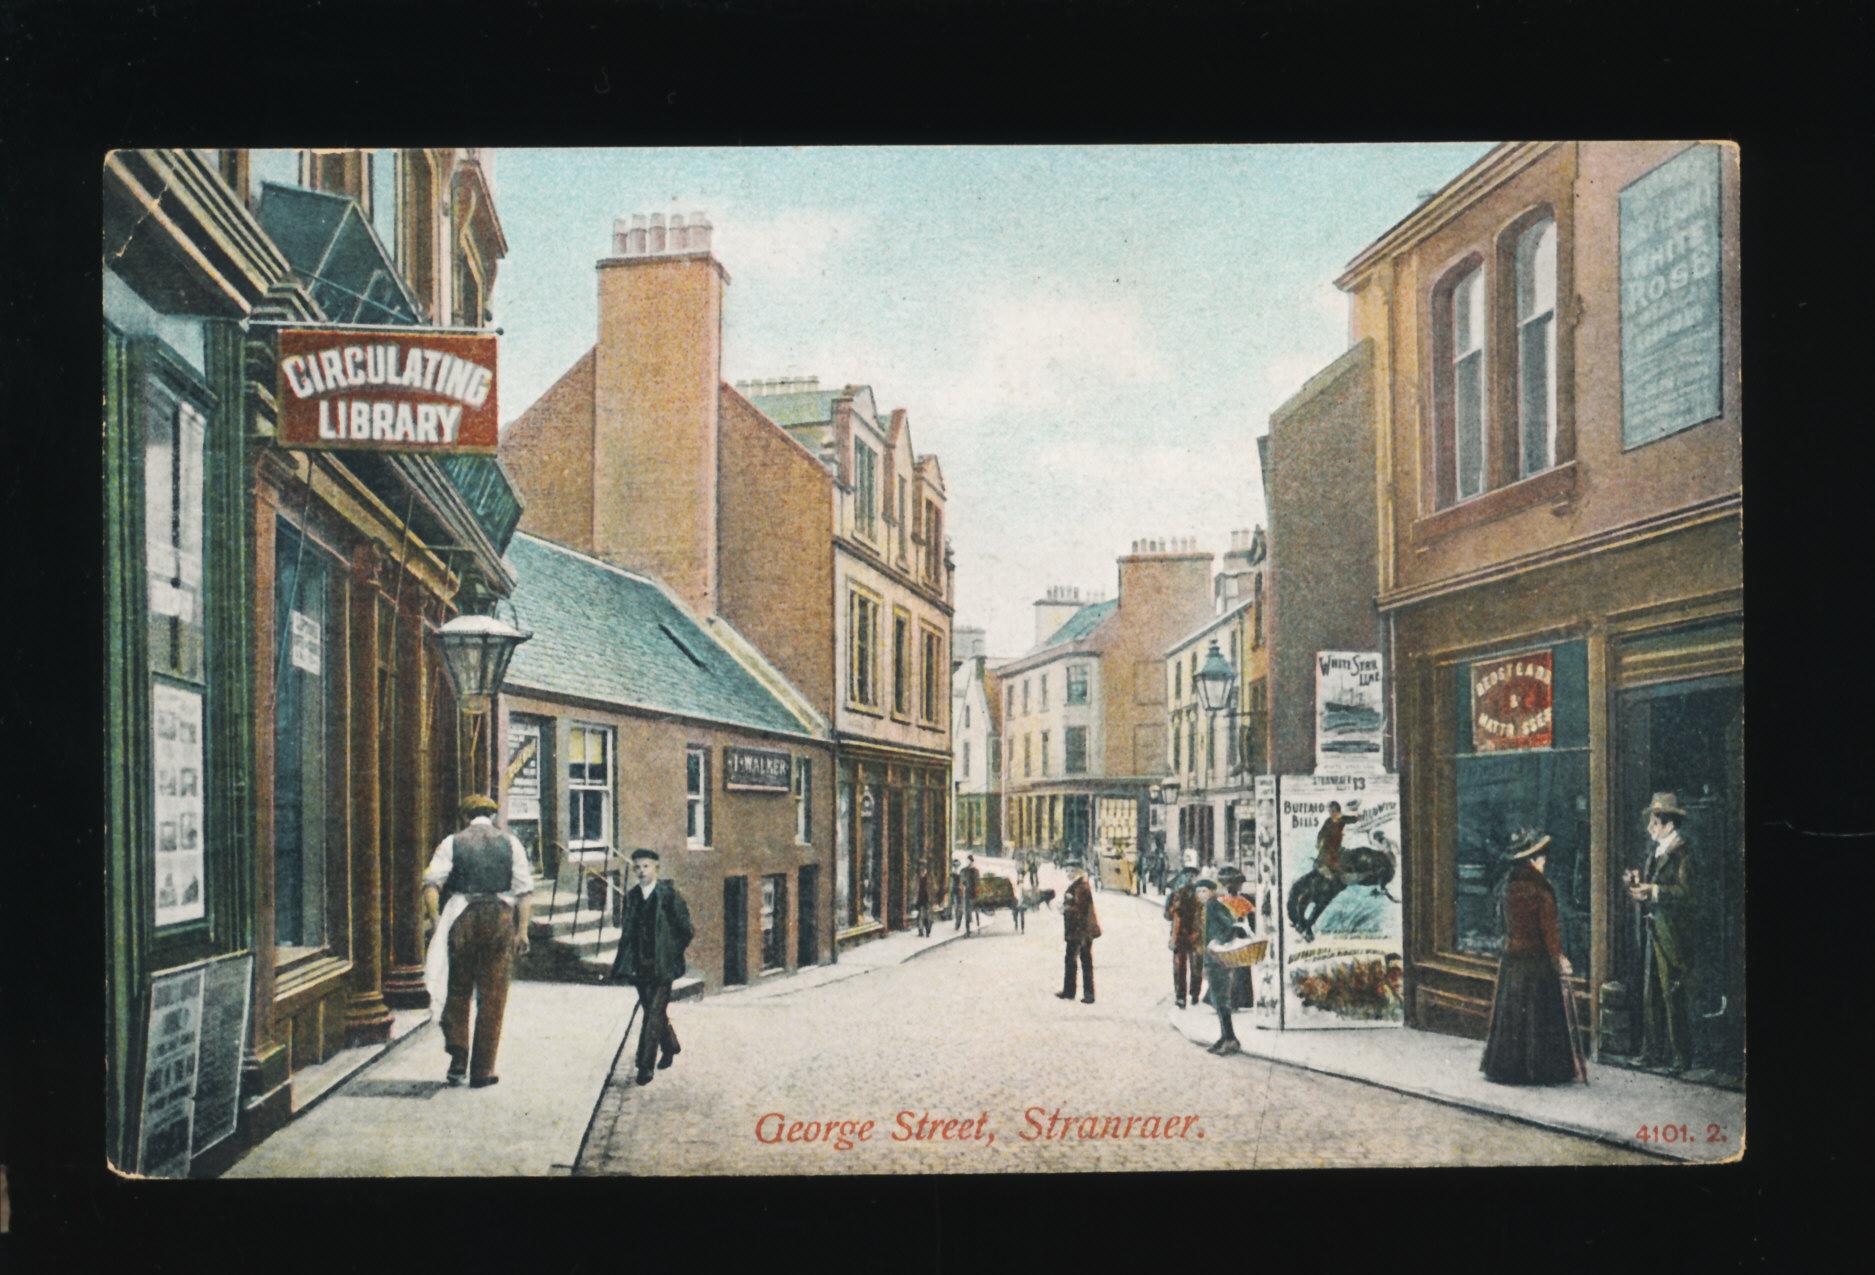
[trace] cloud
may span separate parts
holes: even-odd
[[[950,410],[962,414],[1067,410],[1090,407],[1116,394],[1168,380],[1172,370],[1134,299],[1045,287],[1030,291],[989,297],[975,303],[969,322],[968,353],[946,387]]]

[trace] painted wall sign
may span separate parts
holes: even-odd
[[[498,447],[497,339],[493,334],[439,333],[418,328],[407,331],[364,332],[323,329],[283,329],[279,335],[278,397],[280,408],[278,438],[282,446],[313,449],[344,449],[439,454],[494,453]]]
[[[1383,681],[1381,655],[1377,652],[1319,651],[1316,657],[1316,772],[1323,774],[1378,774],[1382,772],[1382,741],[1384,729]]]
[[[1722,415],[1720,158],[1718,146],[1703,143],[1680,153],[1622,190],[1619,199],[1623,446],[1632,448]]]
[[[727,789],[763,792],[786,793],[791,792],[791,757],[784,752],[724,746],[725,785]]]
[[[1550,748],[1553,740],[1553,650],[1544,650],[1507,659],[1473,664],[1471,674],[1471,701],[1472,747],[1474,752]]]

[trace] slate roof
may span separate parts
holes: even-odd
[[[1084,606],[1068,618],[1047,640],[1036,647],[1036,651],[1080,640],[1088,636],[1117,609],[1119,599],[1115,598]]]
[[[518,581],[512,599],[521,624],[535,635],[516,649],[505,682],[516,690],[556,694],[798,736],[816,734],[654,581],[525,533],[516,534],[505,557]]]
[[[825,422],[831,420],[833,402],[845,394],[844,387],[793,392],[777,394],[747,395],[751,403],[779,425],[790,426]]]

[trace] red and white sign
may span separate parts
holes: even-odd
[[[498,441],[497,338],[492,334],[439,333],[415,327],[408,331],[351,331],[327,329],[285,329],[279,333],[279,443],[289,448],[367,450],[440,454],[495,453]]]
[[[1548,650],[1471,665],[1471,712],[1474,752],[1552,747],[1553,734],[1553,651]]]

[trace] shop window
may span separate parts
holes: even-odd
[[[762,967],[764,971],[786,968],[787,915],[787,878],[784,873],[762,876],[760,908]]]
[[[1556,894],[1564,953],[1579,972],[1588,969],[1590,903],[1588,686],[1586,644],[1578,640],[1536,650],[1462,663],[1454,667],[1456,828],[1455,858],[1456,951],[1494,957],[1502,950],[1501,893],[1508,871],[1503,852],[1516,830],[1535,825],[1551,837],[1544,873]]]
[[[282,520],[276,523],[274,571],[275,589],[274,795],[273,818],[276,959],[282,964],[327,946],[334,930],[331,893],[338,876],[332,869],[342,847],[338,833],[345,787],[341,771],[343,653],[334,649],[338,563],[301,530]]]
[[[568,849],[605,849],[611,845],[611,826],[613,732],[610,728],[595,726],[573,726],[569,732],[568,757]]]
[[[795,809],[795,839],[798,844],[806,845],[812,843],[812,759],[807,757],[795,757],[793,782]]]
[[[686,845],[692,848],[708,848],[712,829],[711,818],[710,756],[707,747],[688,747],[686,751]]]
[[[1088,678],[1086,665],[1070,665],[1067,670],[1067,679],[1066,702],[1070,704],[1086,704],[1088,697]]]
[[[1517,396],[1519,433],[1520,477],[1529,477],[1556,464],[1556,227],[1553,218],[1546,217],[1523,230],[1515,242],[1515,279],[1517,327]]]
[[[861,852],[859,890],[862,912],[860,920],[870,922],[879,920],[883,914],[883,856],[884,820],[881,809],[884,803],[884,788],[876,783],[862,786],[860,818]]]
[[[1071,727],[1065,728],[1065,772],[1072,775],[1085,774],[1087,766],[1087,727]]]
[[[853,887],[853,818],[854,792],[850,769],[842,767],[837,785],[835,839],[835,924],[853,925],[857,923],[857,897]]]

